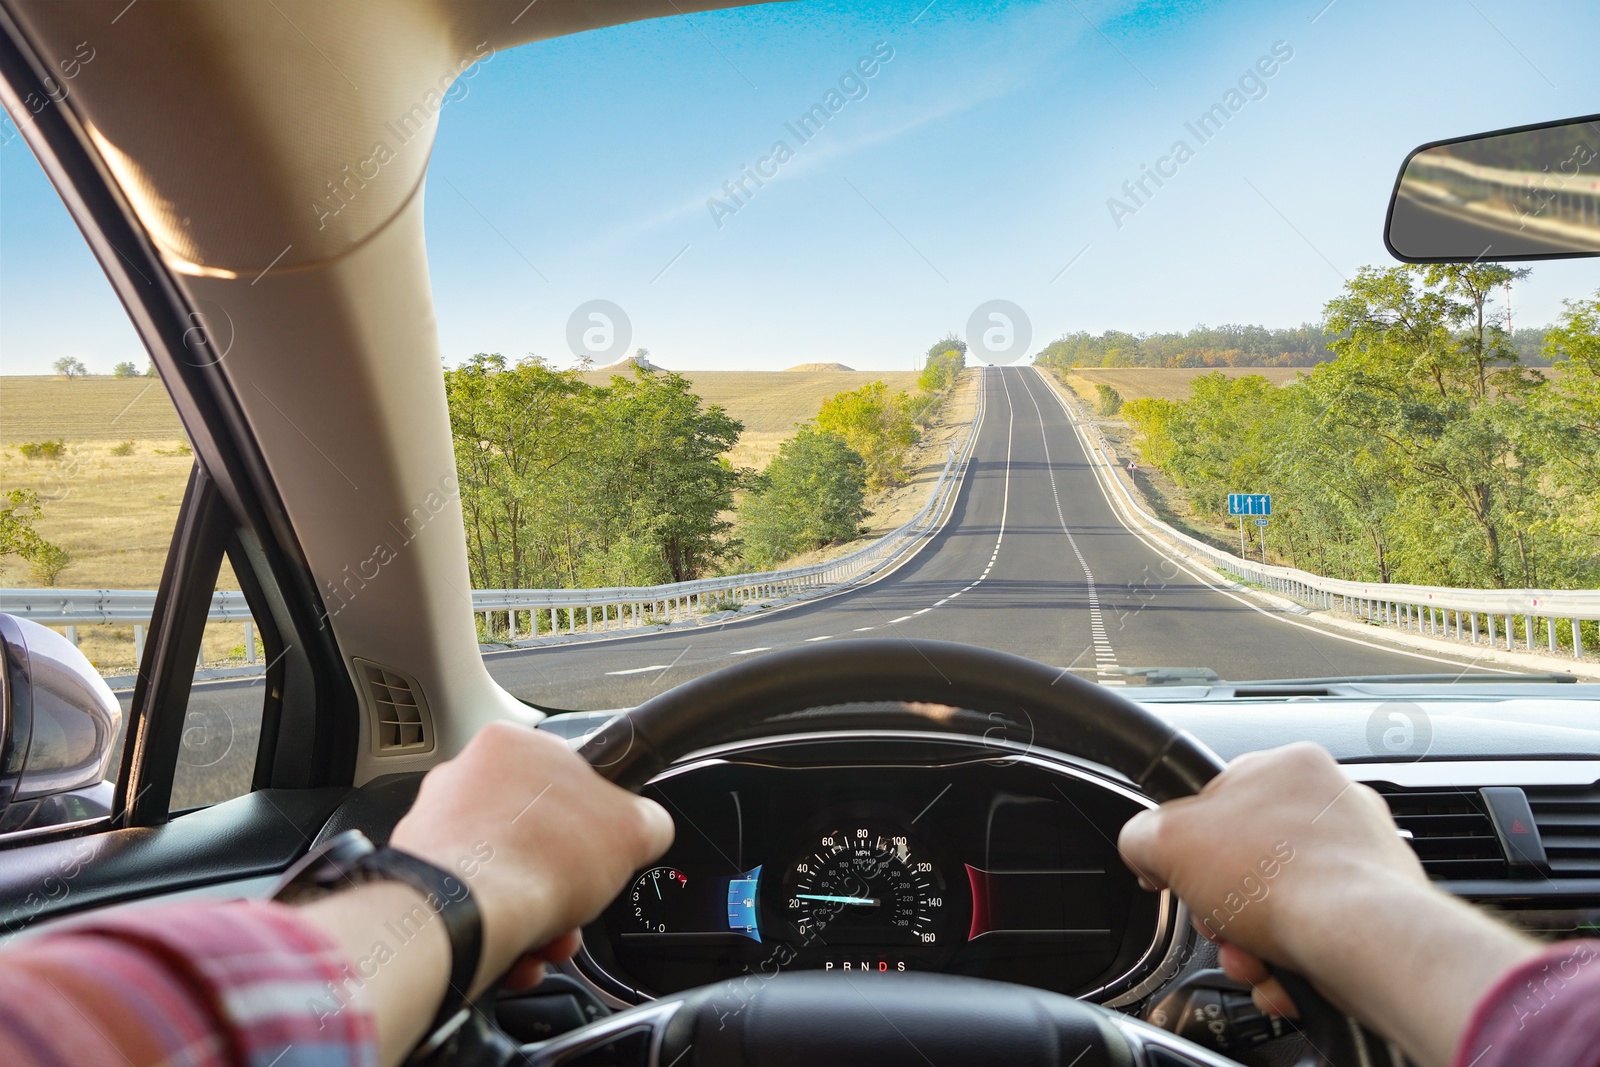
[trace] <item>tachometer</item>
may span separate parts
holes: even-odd
[[[680,932],[686,929],[695,929],[694,901],[688,894],[689,878],[673,867],[657,866],[642,873],[633,883],[627,897],[629,913],[635,922],[635,930],[648,933]]]
[[[811,852],[789,865],[782,896],[783,915],[802,942],[823,945],[881,944],[886,945],[936,944],[943,938],[944,879],[933,863],[915,852],[907,834],[877,825],[847,824],[824,832],[814,839]]]

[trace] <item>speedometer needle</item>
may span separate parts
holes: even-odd
[[[875,898],[827,895],[803,894],[796,894],[797,898],[822,902],[863,905],[877,905],[881,902]]]

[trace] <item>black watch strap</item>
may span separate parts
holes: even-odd
[[[408,853],[390,847],[376,848],[359,830],[348,830],[328,840],[288,869],[271,894],[272,899],[293,904],[305,902],[349,886],[387,879],[412,887],[424,896],[426,913],[413,920],[398,916],[396,926],[418,928],[437,917],[444,922],[452,954],[451,972],[445,998],[427,1033],[432,1034],[468,1005],[470,989],[480,961],[482,948],[482,924],[479,910],[465,879]]]
[[[408,885],[424,895],[426,907],[445,923],[452,954],[449,982],[443,1003],[427,1031],[430,1035],[469,1004],[472,984],[480,962],[482,946],[482,926],[480,912],[465,879],[401,850],[385,846],[363,856],[356,862],[356,868],[370,879],[374,875]]]

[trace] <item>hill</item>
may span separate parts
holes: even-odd
[[[814,362],[801,364],[786,369],[786,372],[819,372],[823,371],[854,372],[854,369],[841,363],[833,362]]]

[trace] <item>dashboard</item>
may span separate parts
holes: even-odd
[[[677,829],[675,843],[659,861],[638,874],[586,933],[577,966],[592,983],[619,1000],[631,1003],[743,975],[802,969],[858,979],[921,970],[984,977],[1109,1002],[1151,977],[1175,939],[1177,904],[1168,894],[1143,891],[1118,857],[1115,843],[1122,824],[1148,802],[1121,784],[1045,754],[1004,752],[978,740],[898,735],[775,738],[735,745],[669,771],[644,790],[672,813]]]

